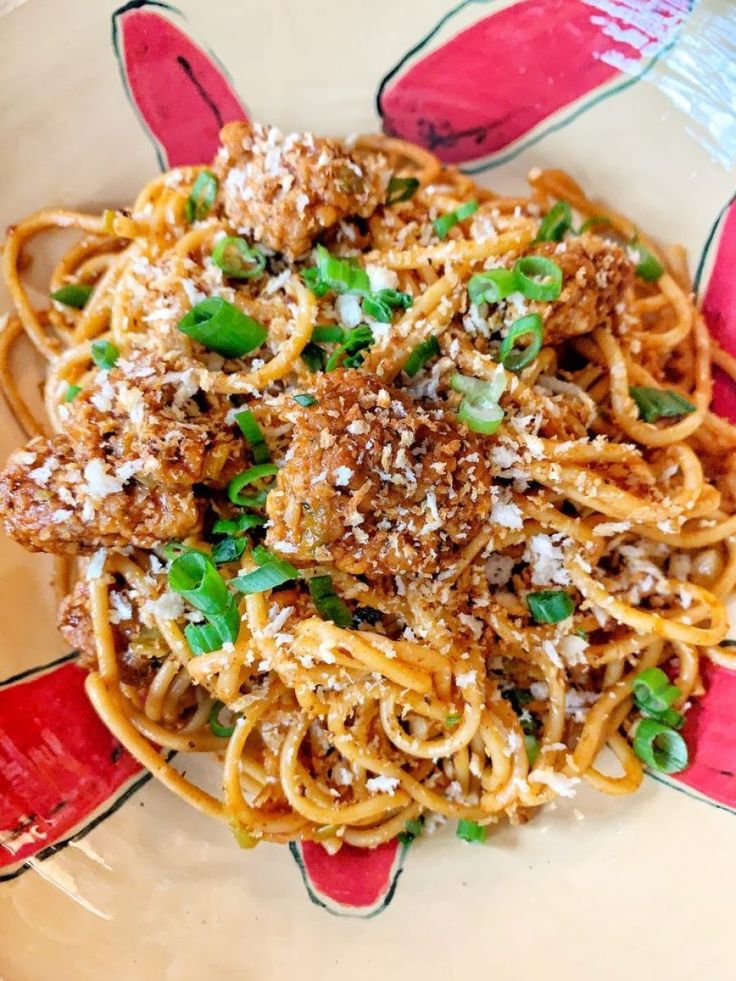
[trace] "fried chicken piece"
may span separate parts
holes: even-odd
[[[100,547],[135,545],[144,548],[153,548],[158,542],[185,537],[197,528],[201,517],[190,488],[147,487],[125,475],[121,468],[112,473],[100,455],[85,461],[65,435],[36,437],[10,457],[0,477],[0,512],[6,532],[27,549],[58,554],[87,554]]]
[[[547,242],[534,244],[526,254],[550,257],[563,271],[563,282],[561,296],[556,301],[537,301],[529,303],[529,311],[541,315],[544,325],[545,344],[556,344],[568,338],[589,333],[601,326],[612,326],[615,322],[617,305],[622,302],[634,276],[633,266],[621,248],[594,235],[586,234],[561,243]]]
[[[89,589],[87,581],[80,581],[61,603],[57,615],[57,628],[72,649],[79,651],[81,664],[85,667],[92,669],[97,667],[97,656],[90,605]],[[136,687],[146,686],[152,679],[161,662],[154,656],[144,656],[142,645],[130,644],[140,635],[141,625],[135,604],[130,604],[129,614],[124,619],[119,617],[117,623],[111,623],[112,634],[122,681]],[[123,595],[113,586],[110,591],[111,609],[115,609],[115,597]],[[151,654],[160,653],[158,648],[149,644]],[[161,655],[166,651],[163,645],[159,648]]]
[[[449,564],[461,549],[479,530],[491,508],[491,478],[481,439],[439,411],[429,412],[418,407],[370,374],[349,370],[342,370],[322,376],[317,393],[318,403],[299,412],[286,464],[279,471],[276,488],[269,494],[267,508],[270,520],[267,543],[297,565],[326,560],[348,572],[376,574],[393,573],[433,574]]]
[[[91,385],[77,396],[63,425],[64,431],[81,457],[90,460],[103,454],[105,462],[114,471],[120,468],[142,476],[146,483],[162,484],[166,487],[181,487],[199,483],[221,487],[246,466],[246,444],[226,417],[231,405],[226,397],[201,392],[195,370],[189,367],[182,370],[176,358],[166,359],[135,352],[127,359],[120,359],[112,370],[98,372]]]
[[[275,251],[284,253],[292,259],[307,253],[317,235],[349,216],[368,217],[384,202],[391,169],[381,153],[352,153],[336,141],[314,137],[310,134],[282,134],[276,128],[244,122],[233,122],[224,127],[221,134],[222,147],[215,160],[214,168],[224,189],[225,213],[234,227]]]

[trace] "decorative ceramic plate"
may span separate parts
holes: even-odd
[[[408,846],[393,842],[364,853],[347,847],[332,858],[317,844],[239,851],[227,830],[186,807],[145,773],[98,721],[83,692],[84,673],[56,635],[50,561],[29,556],[4,536],[0,540],[0,860],[0,974],[5,981],[85,979],[306,978],[536,978],[731,978],[730,908],[736,833],[736,675],[714,665],[706,676],[707,691],[685,727],[692,765],[676,778],[648,779],[634,797],[601,797],[590,789],[547,809],[526,828],[501,826],[484,848],[469,848],[447,830]],[[728,0],[478,0],[401,3],[379,0],[182,1],[180,7],[136,0],[116,9],[108,0],[8,0],[0,3],[0,183],[4,226],[47,203],[93,211],[127,203],[158,168],[210,160],[222,123],[247,116],[294,129],[339,135],[382,130],[419,143],[499,191],[519,190],[530,167],[560,167],[665,239],[686,244],[710,330],[736,354],[736,211],[731,207],[736,169],[736,12]],[[21,440],[15,422],[0,406],[0,455],[4,458]],[[715,408],[736,419],[729,382],[717,378]],[[30,277],[40,288],[44,271],[40,262]]]

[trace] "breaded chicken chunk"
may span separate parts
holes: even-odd
[[[231,405],[227,398],[200,392],[196,370],[189,368],[181,370],[176,358],[169,361],[147,354],[137,353],[119,362],[112,370],[98,372],[90,386],[76,397],[64,422],[64,431],[84,460],[104,455],[105,463],[114,470],[122,467],[152,483],[168,487],[189,486],[198,482],[220,488],[245,467],[246,445],[232,423],[225,420]]]
[[[77,450],[63,434],[51,438],[37,437],[10,457],[0,477],[0,512],[6,532],[27,549],[58,554],[87,554],[100,547],[135,545],[150,549],[160,542],[187,536],[198,527],[200,515],[191,489],[144,485],[122,474],[112,472],[99,456],[81,461]]]
[[[277,128],[235,121],[225,126],[221,134],[222,147],[216,158],[214,168],[224,189],[224,205],[227,218],[237,230],[273,250],[294,259],[307,253],[317,235],[347,217],[368,217],[384,202],[391,169],[381,153],[353,153],[335,141],[306,134],[283,135]]]
[[[270,520],[267,543],[297,565],[328,560],[347,572],[373,574],[397,573],[434,574],[450,563],[460,550],[479,530],[489,513],[491,474],[485,461],[482,440],[440,411],[425,411],[372,375],[351,370],[341,370],[323,376],[317,392],[318,403],[300,411],[287,461],[278,474],[276,489],[269,494],[267,508]]]
[[[562,293],[555,301],[537,301],[529,303],[529,312],[537,312],[543,320],[545,344],[559,343],[567,338],[589,333],[599,327],[611,327],[615,321],[617,305],[621,303],[633,280],[634,272],[632,264],[619,247],[594,235],[586,234],[561,243],[549,242],[535,243],[526,254],[547,257],[556,263],[563,271]]]

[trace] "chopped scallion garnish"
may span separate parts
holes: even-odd
[[[504,417],[504,413],[498,401],[505,388],[505,377],[501,370],[489,381],[477,379],[459,374],[453,375],[451,381],[452,388],[464,395],[458,411],[458,419],[472,430],[485,435],[491,435],[497,431]]]
[[[659,389],[651,387],[639,386],[628,389],[630,394],[638,408],[640,417],[646,422],[653,422],[660,418],[666,418],[682,416],[696,411],[696,407],[676,391]]]
[[[562,289],[563,275],[562,270],[558,264],[545,256],[533,255],[527,255],[517,260],[513,268],[518,284],[518,290],[526,297],[533,300],[550,301],[559,298]]]
[[[496,303],[519,290],[519,285],[514,269],[496,268],[472,276],[468,283],[468,295],[471,303],[478,304],[482,302]]]
[[[214,534],[233,535],[240,534],[255,527],[263,526],[266,522],[266,518],[262,515],[250,513],[240,515],[235,519],[218,519],[214,524],[212,530]]]
[[[362,364],[364,357],[362,352],[370,347],[376,342],[371,328],[366,325],[360,325],[347,331],[343,343],[336,348],[330,356],[325,365],[325,371],[330,372],[336,369],[342,362],[344,366],[349,368],[358,367]]]
[[[113,368],[117,362],[120,353],[118,348],[113,344],[106,340],[98,340],[91,343],[91,353],[92,359],[97,366],[104,370],[109,370]]]
[[[460,222],[473,215],[478,209],[479,205],[477,200],[473,199],[454,210],[436,218],[433,223],[433,227],[436,234],[440,239],[444,239],[452,228]]]
[[[259,249],[249,246],[245,240],[239,237],[227,236],[218,241],[212,253],[212,261],[214,265],[221,269],[228,278],[249,279],[261,275],[265,269],[266,263],[266,257]]]
[[[93,291],[93,286],[85,284],[70,284],[60,288],[51,294],[52,299],[74,309],[83,309],[90,297]]]
[[[223,725],[221,719],[221,714],[226,708],[221,701],[215,701],[212,706],[209,716],[208,723],[210,728],[214,735],[223,738],[228,738],[234,732],[235,724]]]
[[[655,282],[664,274],[664,269],[658,260],[650,250],[639,240],[637,235],[630,243],[628,249],[630,257],[635,264],[635,272],[638,277],[648,282]]]
[[[227,489],[228,497],[233,504],[245,507],[258,507],[265,503],[267,492],[261,491],[255,495],[247,496],[241,493],[243,488],[257,481],[276,475],[279,469],[276,465],[269,463],[263,463],[250,468],[233,478],[230,482]]]
[[[440,351],[439,343],[436,336],[430,336],[430,337],[416,345],[411,352],[404,366],[404,371],[409,377],[413,377],[423,368],[426,363],[439,355]]]
[[[260,567],[230,581],[234,588],[243,593],[248,594],[263,592],[298,578],[298,570],[288,562],[277,557],[261,546],[256,546],[251,554]]]
[[[499,355],[501,362],[506,369],[517,373],[533,362],[541,350],[544,337],[543,324],[540,316],[535,313],[522,317],[514,322],[509,329],[507,336],[503,339],[500,349]],[[523,338],[528,338],[528,343],[524,346],[518,347],[516,342]]]
[[[235,420],[243,435],[250,447],[255,464],[267,463],[270,459],[270,452],[260,427],[252,411],[248,410],[242,410],[235,415]]]
[[[415,839],[421,835],[423,827],[421,820],[417,819],[412,819],[405,822],[404,830],[397,835],[399,841],[404,845],[408,845]]]
[[[487,830],[486,826],[481,826],[476,822],[465,819],[458,821],[456,832],[456,836],[464,841],[472,843],[481,843],[485,842],[487,835]]]
[[[633,741],[634,752],[645,764],[653,769],[669,774],[680,772],[688,766],[689,759],[687,746],[682,736],[673,729],[662,723],[650,718],[644,718],[637,725]]]
[[[317,343],[342,343],[345,338],[345,329],[341,326],[337,324],[324,324],[315,326],[312,332],[311,341]]]
[[[392,176],[389,182],[386,203],[388,206],[408,200],[413,196],[420,185],[420,181],[414,177],[406,177]]]
[[[575,608],[572,598],[565,590],[544,590],[527,593],[526,602],[534,620],[538,623],[555,624],[567,619],[574,613]]]
[[[538,755],[540,747],[539,741],[536,735],[524,733],[524,742],[528,760],[529,766],[533,766]]]
[[[295,402],[303,407],[309,407],[317,403],[319,401],[314,396],[308,393],[300,393],[293,396]]]
[[[570,205],[567,201],[559,200],[550,210],[544,218],[540,225],[536,240],[540,242],[561,242],[566,232],[572,228],[572,213]]]
[[[68,384],[67,389],[65,393],[63,401],[67,403],[73,401],[82,390],[80,386],[75,384]]]
[[[226,357],[241,357],[260,346],[267,337],[267,328],[244,313],[236,306],[220,297],[212,296],[198,303],[181,319],[178,325],[179,330],[210,349]]]
[[[190,224],[206,217],[214,204],[217,195],[218,181],[214,174],[208,170],[203,170],[198,176],[193,186],[185,206],[185,212],[187,220]]]
[[[246,546],[246,539],[243,537],[229,537],[223,539],[214,546],[211,553],[213,561],[218,565],[230,563],[238,560],[242,555]]]
[[[169,587],[182,596],[193,606],[205,614],[222,614],[226,609],[231,598],[225,581],[217,570],[210,557],[204,552],[191,548],[185,548],[172,562],[168,572]]]
[[[633,683],[633,689],[634,701],[644,716],[651,718],[675,729],[681,728],[684,723],[684,715],[672,708],[673,703],[681,697],[681,691],[677,686],[670,684],[668,676],[660,668],[652,667],[638,674]]]
[[[308,580],[308,589],[317,612],[321,619],[328,620],[345,629],[353,628],[353,617],[345,603],[335,592],[331,576],[326,575],[313,577]]]

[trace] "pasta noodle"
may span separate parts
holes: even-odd
[[[242,846],[309,838],[334,851],[344,843],[367,848],[449,818],[481,830],[504,817],[519,824],[556,795],[572,796],[581,780],[610,795],[634,792],[645,772],[635,736],[648,709],[635,688],[641,673],[662,665],[678,690],[673,712],[702,692],[701,657],[732,667],[724,602],[736,586],[735,429],[709,413],[712,361],[736,380],[736,360],[713,345],[692,296],[682,249],[659,247],[616,211],[593,201],[561,171],[534,171],[528,195],[505,200],[400,139],[366,135],[349,147],[325,142],[320,161],[341,153],[360,177],[355,206],[320,203],[323,232],[308,231],[316,170],[273,170],[285,199],[307,181],[296,207],[256,217],[266,176],[221,152],[214,168],[180,167],[148,183],[130,211],[89,215],[58,209],[39,212],[9,230],[2,265],[15,309],[0,333],[0,375],[9,408],[31,443],[9,463],[0,497],[9,531],[29,546],[56,553],[62,627],[84,651],[89,699],[110,730],[164,784],[206,814],[228,822]],[[216,621],[170,578],[180,554],[199,554],[235,599],[239,628],[211,650],[194,650],[191,629]],[[178,328],[183,316],[215,296],[268,330],[253,351],[227,356]],[[87,301],[35,310],[23,282],[23,256],[36,237],[70,227],[81,234],[50,277],[50,292],[86,287]],[[548,302],[517,287],[496,299],[468,296],[469,284],[536,254],[564,273],[563,292]],[[304,271],[316,268],[311,253],[268,244],[302,239],[321,241],[343,270],[367,269],[371,286],[352,291],[328,276],[322,292]],[[232,480],[259,460],[252,426],[243,440],[233,429],[235,416],[248,409],[278,474],[263,508],[270,471],[255,475],[251,503],[241,505]],[[27,339],[45,364],[45,420],[38,419],[24,398],[12,354]],[[59,473],[59,440],[68,440],[85,481],[102,486],[87,512],[70,489],[51,505]],[[360,483],[348,460],[325,477],[315,462],[355,444],[370,453],[380,411],[396,412]],[[215,754],[223,793],[217,798],[172,768],[170,751]],[[519,371],[503,352],[517,320],[532,316],[544,327],[540,350]],[[261,246],[264,268],[240,279],[214,260],[219,244],[240,236],[244,247]],[[364,208],[362,180],[374,165],[399,178],[400,199]],[[244,513],[257,516],[244,541],[217,568],[215,519],[233,524]],[[348,365],[324,373],[327,346],[368,324],[370,339],[362,348],[331,351]],[[157,411],[202,429],[190,444],[159,435]],[[146,463],[119,457],[147,425],[157,439]],[[499,431],[482,434],[473,390],[504,417]],[[280,160],[310,142],[257,130]],[[269,586],[238,593],[240,581],[292,564],[296,567]],[[668,409],[649,421],[636,392],[665,391]],[[562,233],[539,234],[558,200],[573,209]],[[143,543],[142,514],[153,527],[184,528]],[[327,478],[332,484],[322,518],[309,507]],[[327,531],[305,559],[305,535],[319,520]],[[433,475],[411,463],[446,446]],[[374,490],[378,479],[401,499],[394,512]],[[452,494],[465,494],[460,533],[453,528]],[[15,518],[12,502],[30,486],[33,506]],[[562,606],[567,615],[534,614],[534,599]],[[329,579],[329,608],[316,600],[315,576]],[[644,278],[633,275],[643,250],[658,271]],[[426,512],[412,539],[400,515]],[[215,181],[216,197],[198,214],[206,181]],[[107,342],[117,361],[100,367],[98,343]],[[106,506],[123,502],[91,542]],[[425,345],[429,355],[409,374],[408,360]],[[616,774],[600,758],[607,746],[618,762]],[[387,319],[373,315],[381,298],[392,307]],[[64,532],[81,507],[81,533]],[[45,507],[45,517],[29,530],[30,512]],[[124,422],[110,408],[123,392]],[[442,235],[437,221],[462,210]],[[402,435],[416,420],[417,445]]]

